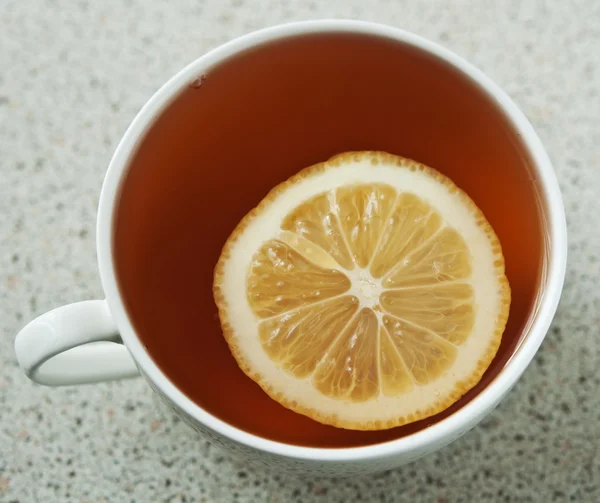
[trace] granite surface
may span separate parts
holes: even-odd
[[[102,1],[0,0],[0,502],[21,502],[279,502],[428,501],[600,502],[600,237],[597,222],[600,211],[600,3],[596,0],[432,0],[426,1],[372,0],[296,0]],[[475,63],[507,90],[534,123],[554,162],[567,208],[569,228],[569,267],[563,296],[555,322],[537,358],[507,399],[475,430],[442,451],[401,469],[353,480],[298,480],[240,463],[204,441],[158,407],[148,386],[140,379],[92,386],[51,389],[32,384],[19,371],[13,353],[13,336],[27,320],[65,302],[102,297],[95,261],[94,221],[102,177],[117,142],[136,112],[164,80],[204,51],[248,31],[285,21],[325,17],[344,17],[380,21],[411,30],[443,44]]]

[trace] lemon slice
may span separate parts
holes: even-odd
[[[377,152],[346,153],[306,169],[272,190],[264,200],[241,221],[226,243],[214,273],[214,294],[225,338],[241,369],[280,404],[325,424],[360,430],[386,429],[419,420],[446,409],[477,383],[497,352],[509,312],[510,293],[500,244],[488,221],[468,196],[437,171],[408,159]]]

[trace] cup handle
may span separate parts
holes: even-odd
[[[17,335],[15,341],[15,350],[18,363],[29,378],[38,383],[50,386],[56,386],[93,383],[137,376],[139,372],[132,357],[122,342],[105,300],[94,300],[75,303],[55,309],[38,317],[26,325]]]

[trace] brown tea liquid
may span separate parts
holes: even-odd
[[[155,124],[141,144],[124,183],[116,220],[115,253],[119,284],[133,325],[155,362],[178,387],[200,406],[228,423],[262,437],[293,444],[324,447],[360,446],[399,438],[441,420],[469,401],[497,375],[516,345],[536,297],[543,255],[542,225],[535,184],[520,139],[483,91],[444,64],[405,46],[367,35],[313,35],[293,38],[255,48],[213,68],[181,94]],[[510,316],[499,352],[480,383],[451,408],[435,417],[387,431],[357,432],[326,426],[290,411],[273,401],[239,369],[223,337],[212,296],[213,270],[225,241],[240,219],[263,198],[271,188],[303,168],[349,150],[381,150],[418,160],[444,173],[469,194],[486,215],[502,242],[512,294]]]

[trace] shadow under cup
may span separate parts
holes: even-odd
[[[178,388],[208,412],[238,428],[272,440],[304,446],[337,447],[367,445],[399,438],[438,422],[466,404],[492,381],[514,352],[531,317],[540,286],[545,253],[542,207],[529,154],[516,131],[486,92],[447,63],[409,45],[367,34],[315,34],[292,37],[259,45],[208,69],[179,93],[142,138],[121,187],[113,245],[118,282],[131,322],[152,359]],[[225,240],[241,218],[261,200],[271,188],[303,168],[349,150],[381,150],[418,160],[444,173],[471,196],[492,224],[502,243],[512,294],[510,315],[499,352],[479,384],[448,410],[416,423],[384,431],[358,432],[326,426],[281,407],[239,370],[223,338],[212,294],[213,270]]]

